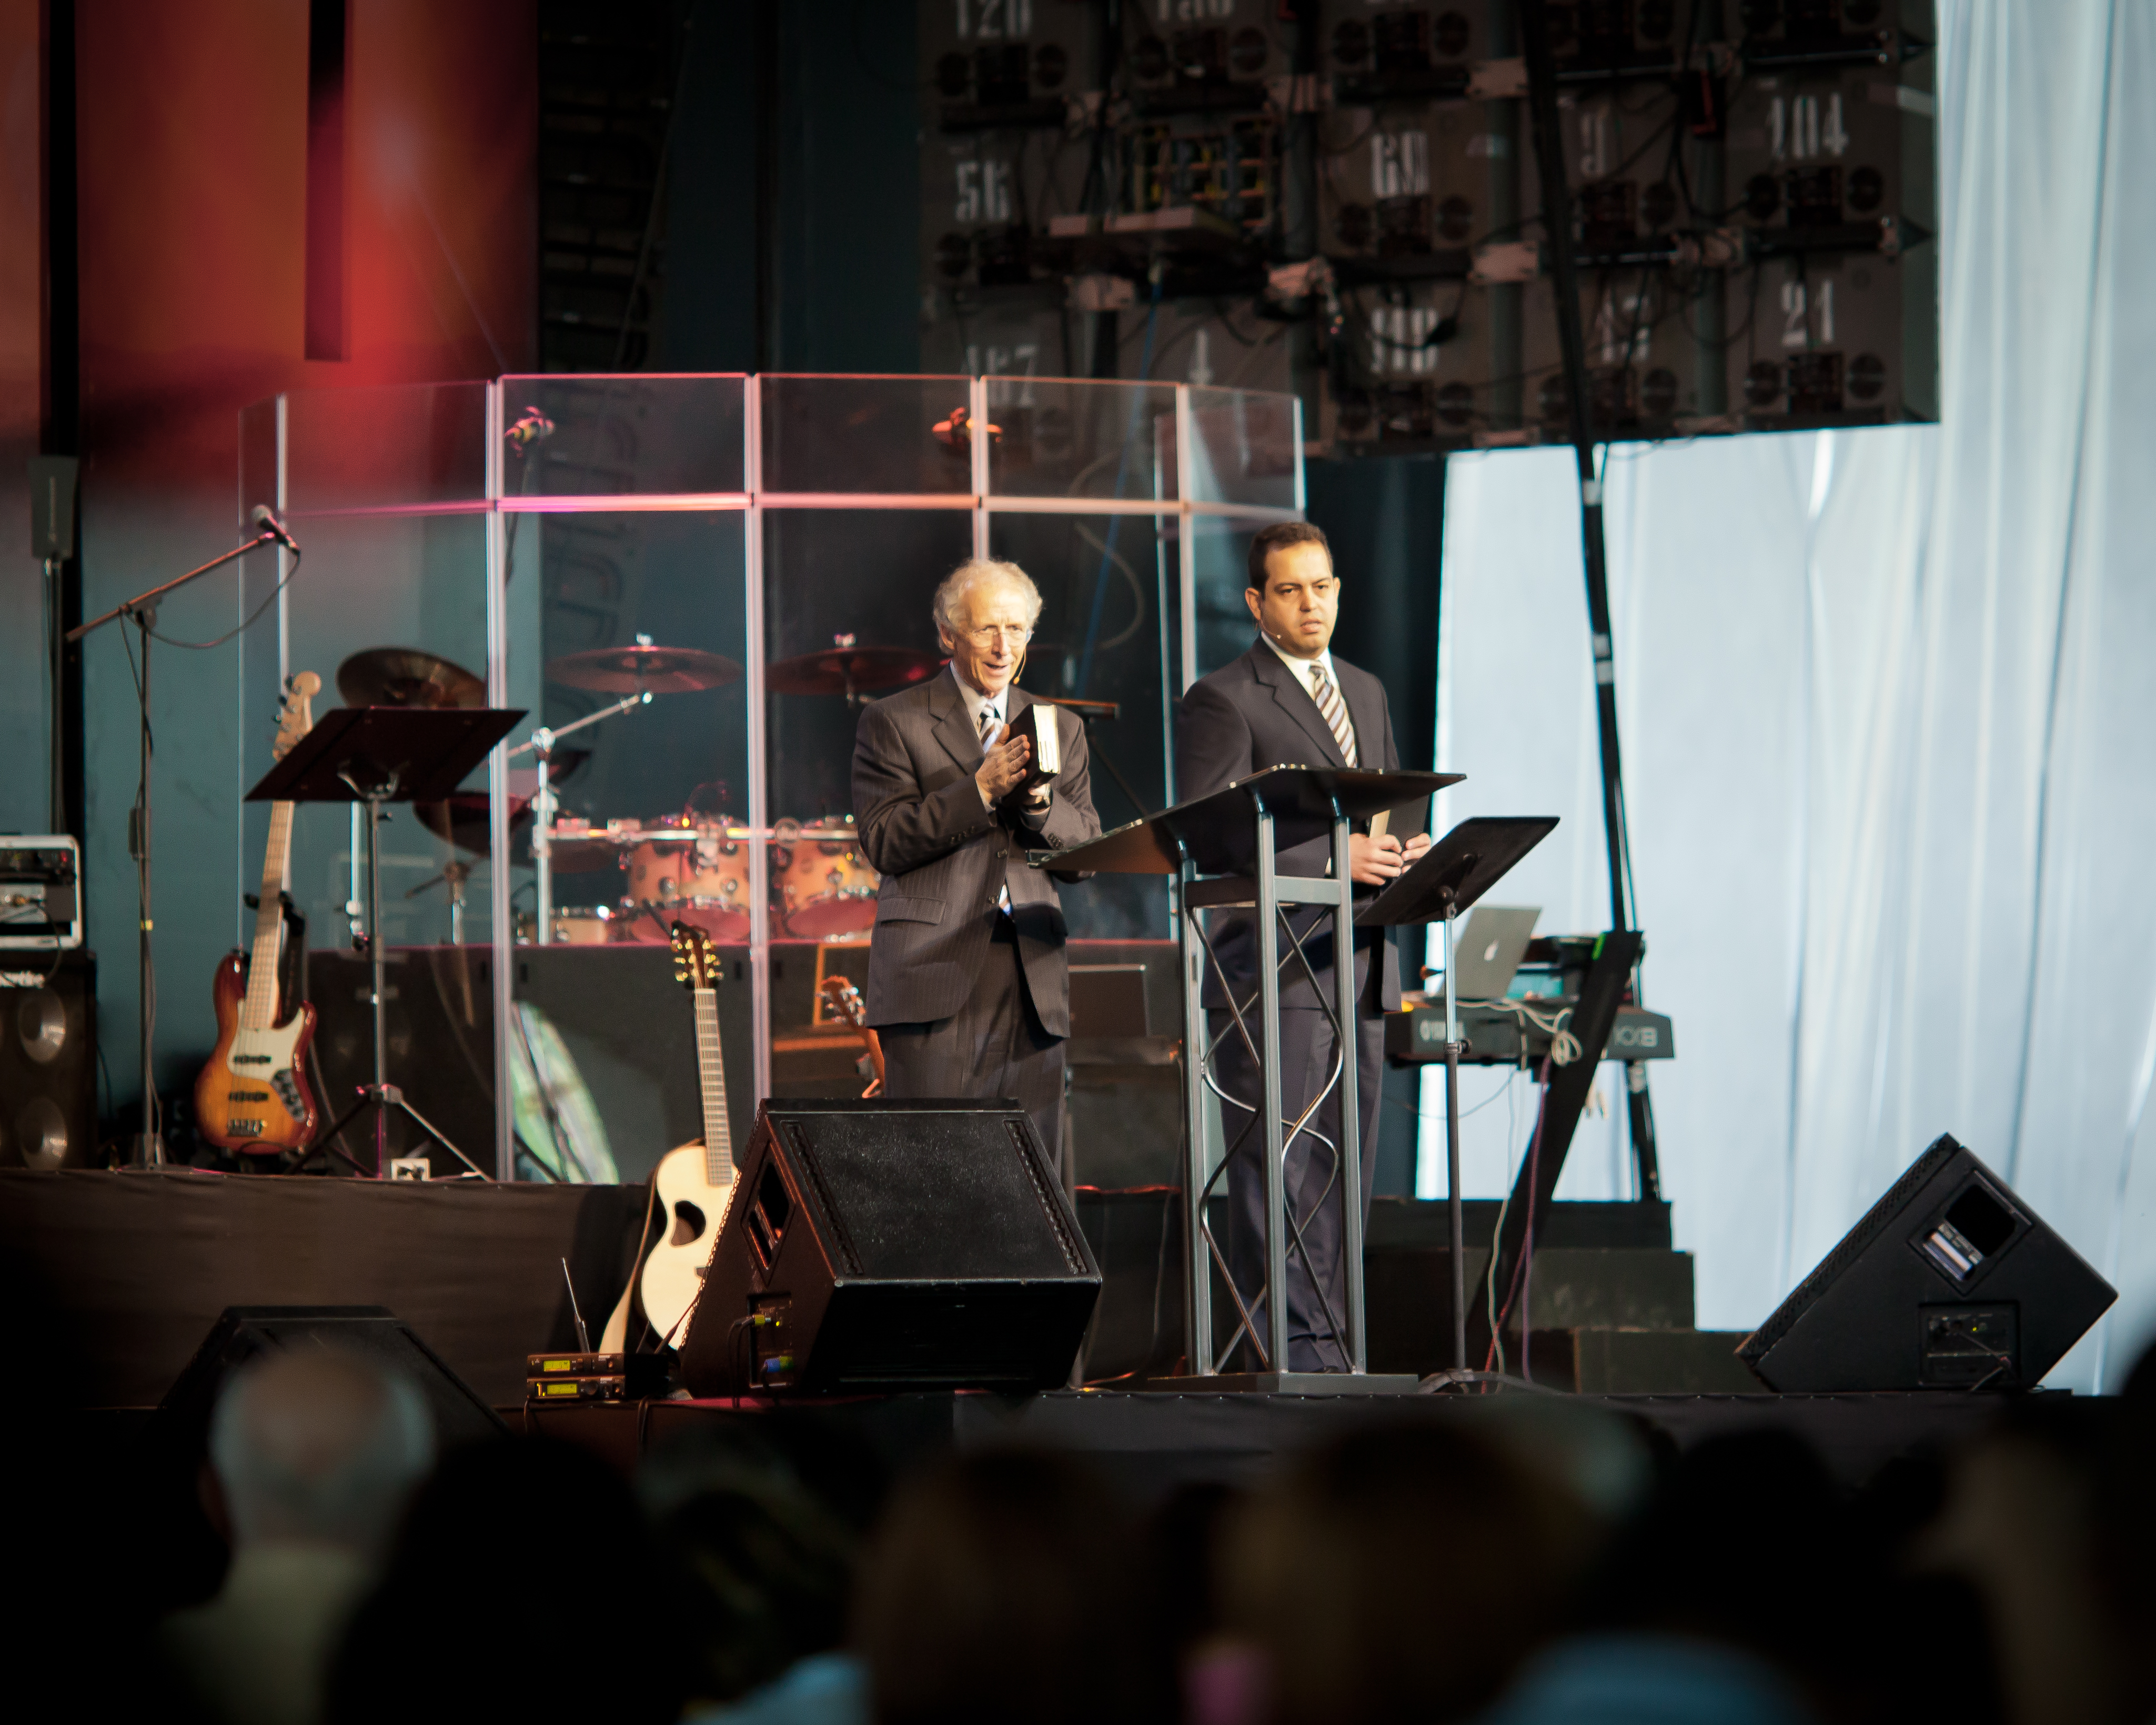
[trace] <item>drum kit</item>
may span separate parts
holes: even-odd
[[[543,944],[665,943],[674,921],[690,922],[723,942],[747,942],[751,930],[751,846],[764,843],[771,929],[776,936],[818,941],[861,937],[873,926],[879,878],[861,855],[851,816],[814,824],[783,818],[761,833],[722,815],[689,812],[654,821],[591,820],[560,813],[555,788],[590,758],[588,749],[562,747],[562,737],[662,696],[726,686],[743,675],[736,661],[701,649],[660,646],[639,635],[634,644],[573,653],[547,663],[548,681],[620,699],[560,727],[541,727],[509,754],[533,756],[534,765],[511,768],[508,783],[511,832],[526,834],[538,877],[538,911],[517,919],[516,939]],[[485,681],[455,663],[417,649],[381,647],[352,655],[338,669],[338,688],[348,706],[485,706]],[[923,681],[941,669],[936,655],[911,649],[863,647],[841,634],[829,649],[778,661],[767,667],[766,685],[776,694],[841,696],[852,706],[873,692]],[[465,792],[417,807],[418,819],[451,848],[453,860],[407,897],[445,885],[449,891],[453,942],[462,943],[465,888],[472,860],[490,849],[490,798],[485,792]],[[612,870],[621,876],[621,891],[593,906],[556,906],[553,876],[601,874]]]

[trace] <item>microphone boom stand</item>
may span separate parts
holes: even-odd
[[[130,851],[137,868],[139,966],[138,1010],[142,1091],[141,1128],[131,1144],[130,1165],[140,1168],[163,1166],[165,1160],[153,1079],[154,960],[152,951],[151,774],[153,747],[150,715],[150,652],[158,600],[192,581],[255,550],[290,541],[282,531],[265,526],[248,542],[68,631],[63,639],[71,644],[109,623],[123,618],[139,627],[141,655],[138,687],[141,710],[139,794],[130,819]]]
[[[613,704],[559,727],[539,726],[527,741],[507,751],[508,758],[530,751],[536,755],[537,772],[531,839],[536,877],[536,944],[552,943],[552,842],[554,818],[559,804],[550,778],[554,746],[561,737],[652,701],[652,691],[640,688]]]

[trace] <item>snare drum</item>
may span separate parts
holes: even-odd
[[[616,937],[611,927],[613,913],[607,908],[557,907],[553,912],[551,937],[553,945],[605,945]],[[516,922],[516,937],[520,945],[532,942],[537,922],[532,912],[519,911]]]
[[[662,925],[676,918],[701,927],[718,940],[746,940],[750,928],[750,872],[746,837],[736,829],[713,826],[697,828],[647,828],[624,834],[624,907],[652,906]],[[636,919],[649,927],[650,917]]]
[[[850,819],[844,824],[811,828],[785,821],[774,825],[771,858],[773,896],[786,932],[798,938],[819,939],[867,930],[874,926],[879,876],[860,855],[857,834]]]

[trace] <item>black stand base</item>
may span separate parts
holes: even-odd
[[[377,1110],[377,1166],[373,1176],[379,1178],[383,1117],[393,1111],[407,1117],[430,1138],[447,1150],[481,1180],[490,1178],[463,1151],[434,1127],[404,1097],[398,1086],[384,1083],[360,1086],[357,1101],[321,1135],[321,1142],[328,1143],[362,1112],[371,1107]]]

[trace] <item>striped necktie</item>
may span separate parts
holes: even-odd
[[[984,755],[999,725],[993,706],[984,703],[979,716],[980,737]],[[1013,911],[1007,881],[999,894],[997,908],[1001,914],[1009,916]]]
[[[1358,762],[1354,729],[1337,689],[1327,677],[1322,663],[1312,663],[1310,674],[1312,696],[1332,731],[1347,766],[1353,768]]]

